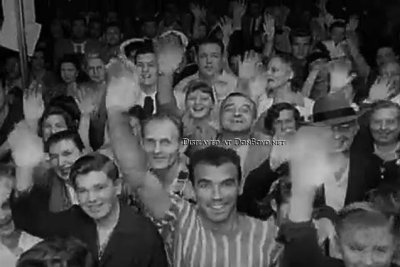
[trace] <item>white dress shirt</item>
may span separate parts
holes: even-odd
[[[15,267],[20,255],[16,255],[13,253],[5,246],[0,242],[0,266],[5,267]],[[28,250],[41,241],[41,239],[37,237],[31,235],[25,232],[22,232],[20,237],[19,239],[18,246],[21,250],[21,254],[26,251]]]
[[[326,205],[332,207],[335,211],[339,211],[344,208],[345,204],[345,200],[347,192],[348,183],[349,169],[349,160],[345,169],[342,173],[339,179],[338,179],[333,175],[326,180],[324,184],[325,196]]]

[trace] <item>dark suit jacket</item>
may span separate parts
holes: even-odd
[[[345,202],[345,205],[364,200],[367,192],[377,187],[381,181],[380,178],[380,166],[377,160],[373,157],[352,149],[350,153],[350,164],[348,178],[348,184]],[[269,159],[267,159],[257,168],[251,171],[246,180],[244,186],[243,193],[238,200],[238,210],[249,215],[250,216],[259,218],[259,207],[257,202],[262,200],[268,193],[273,182],[279,178],[277,174],[270,167]],[[323,186],[319,192],[319,195],[318,205],[325,205],[325,199]]]
[[[347,191],[346,195],[345,204],[346,205],[356,202],[365,200],[366,193],[371,190],[375,188],[379,185],[380,181],[380,170],[378,165],[374,162],[373,158],[369,155],[362,154],[355,151],[350,151],[350,160],[349,175]]]
[[[159,267],[168,266],[165,251],[162,240],[156,228],[148,219],[136,214],[133,210],[121,204],[119,221],[112,235],[100,261],[97,261],[99,267]],[[54,236],[72,236],[81,240],[86,243],[93,256],[97,258],[98,249],[96,223],[78,206],[74,206],[69,210],[58,213],[51,213],[40,204],[40,196],[34,196],[29,193],[16,198],[12,197],[12,204],[13,218],[17,227],[41,238],[48,238]]]

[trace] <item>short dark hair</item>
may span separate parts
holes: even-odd
[[[238,175],[238,181],[240,184],[242,174],[240,157],[234,150],[216,146],[210,146],[196,151],[190,156],[189,173],[189,177],[192,183],[195,184],[194,177],[194,170],[197,165],[202,164],[206,164],[218,167],[226,163],[231,163],[235,165],[237,169]]]
[[[312,38],[312,37],[311,33],[309,29],[298,28],[293,30],[290,33],[290,42],[293,43],[294,39],[300,37],[307,37]]]
[[[61,68],[62,64],[66,63],[70,63],[74,65],[78,73],[77,81],[78,83],[81,82],[85,81],[86,78],[82,70],[82,62],[79,57],[78,55],[74,54],[65,54],[58,63],[58,75],[59,75],[61,80],[62,80],[61,75]]]
[[[342,28],[346,29],[346,23],[343,21],[339,21],[341,20],[333,22],[330,26],[329,29],[330,33],[334,28]]]
[[[214,103],[215,103],[215,100],[212,87],[207,83],[203,81],[197,80],[192,80],[194,81],[190,82],[187,88],[186,95],[185,99],[187,99],[188,95],[198,90],[209,95]]]
[[[57,266],[80,267],[94,267],[94,260],[89,250],[85,244],[79,240],[74,238],[52,238],[41,242],[40,242],[22,254],[17,263],[16,267],[30,267],[34,266],[53,267]]]
[[[146,115],[144,110],[143,107],[139,105],[136,105],[132,107],[127,111],[128,116],[137,118],[140,122],[144,121],[146,119]]]
[[[292,111],[297,125],[299,124],[301,117],[300,112],[292,104],[286,103],[279,103],[272,105],[268,110],[266,116],[264,120],[264,125],[265,129],[269,135],[273,135],[274,133],[273,125],[276,119],[278,119],[281,111],[288,110]]]
[[[195,47],[196,51],[196,55],[197,53],[198,55],[200,46],[206,45],[209,44],[215,44],[219,46],[221,50],[221,55],[225,54],[224,53],[225,47],[222,41],[217,38],[213,37],[207,37],[207,38],[200,40]]]
[[[103,24],[102,20],[96,17],[92,18],[89,20],[89,25],[95,24],[96,23],[102,25],[103,25]]]
[[[62,131],[51,135],[45,144],[45,151],[49,151],[51,146],[60,142],[64,140],[68,140],[72,141],[81,152],[85,149],[84,145],[79,133],[69,130],[65,130],[67,131]]]
[[[51,99],[50,100],[46,108],[54,107],[58,107],[64,110],[71,116],[73,121],[79,122],[81,117],[81,112],[77,103],[73,96],[62,95],[58,96]]]
[[[48,109],[47,107],[39,120],[38,125],[38,135],[43,138],[43,124],[47,118],[53,115],[57,115],[63,117],[66,123],[68,129],[73,130],[77,130],[78,128],[77,122],[74,121],[69,113],[60,107],[54,106],[49,106]]]
[[[83,16],[79,15],[75,15],[71,20],[72,24],[76,22],[77,21],[83,21],[85,26],[87,26],[87,24],[86,20]]]
[[[144,131],[147,124],[153,121],[169,121],[173,123],[176,127],[178,131],[179,137],[180,140],[183,136],[184,135],[183,130],[183,125],[182,121],[178,118],[174,116],[169,114],[162,113],[160,114],[156,114],[151,116],[143,121],[142,126],[142,136],[144,136]]]
[[[223,108],[228,100],[231,98],[236,97],[240,97],[244,98],[248,100],[252,103],[253,109],[253,117],[256,118],[257,116],[257,106],[256,104],[250,97],[243,93],[239,92],[232,92],[234,93],[230,93],[225,99],[224,98],[220,105],[221,109],[220,110],[221,113],[223,110]]]
[[[281,61],[289,66],[294,73],[295,68],[294,67],[294,59],[292,55],[291,54],[281,53],[280,53],[276,55],[271,57],[270,60],[271,60],[275,58],[279,58]]]
[[[86,155],[80,158],[72,165],[70,175],[70,180],[75,188],[76,186],[76,180],[77,176],[87,174],[94,171],[103,172],[107,175],[108,178],[115,182],[119,177],[119,172],[117,167],[115,163],[111,159],[104,155],[99,153],[91,153],[93,154]]]
[[[134,60],[136,65],[137,59],[137,58],[139,55],[148,54],[155,54],[155,49],[152,41],[150,40],[145,40],[144,42],[139,44],[138,48],[136,50]]]
[[[109,28],[118,28],[122,33],[122,29],[121,25],[117,22],[109,22],[105,27],[105,31]]]

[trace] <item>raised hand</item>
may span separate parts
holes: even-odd
[[[224,39],[229,38],[233,32],[233,20],[226,16],[224,17],[222,17],[219,22],[218,25],[221,29],[223,33]]]
[[[378,77],[377,79],[370,89],[368,100],[371,101],[383,100],[387,100],[389,99],[393,96],[394,92],[393,87],[394,81],[388,78]]]
[[[206,18],[207,12],[205,8],[204,7],[200,7],[200,5],[192,3],[190,5],[190,9],[192,13],[195,18],[195,19],[202,20],[204,21]]]
[[[330,77],[330,83],[331,93],[334,93],[344,88],[350,84],[356,76],[350,75],[351,65],[352,64],[347,61],[343,60],[338,60],[340,61],[335,61],[331,63],[329,67]]]
[[[290,150],[290,157],[289,159],[292,183],[292,188],[293,192],[304,194],[308,194],[314,192],[316,188],[323,184],[324,180],[330,175],[334,173],[334,169],[330,161],[330,155],[333,150],[330,130],[324,127],[302,127],[296,133],[293,139],[289,142]]]
[[[242,0],[238,0],[240,1],[235,2],[233,8],[233,18],[241,18],[245,15],[247,7],[246,1]]]
[[[88,88],[81,88],[81,89],[77,91],[76,97],[76,101],[83,116],[84,115],[90,115],[96,111],[98,100],[98,97],[92,89]]]
[[[159,49],[157,57],[158,57],[158,62],[159,72],[169,75],[169,74],[173,74],[179,67],[183,60],[184,56],[184,52],[183,48],[179,47],[173,47],[169,46],[167,47],[162,47]]]
[[[346,31],[349,32],[355,32],[357,29],[359,25],[359,20],[358,16],[351,16],[347,25],[346,26]]]
[[[24,117],[27,120],[39,120],[43,113],[44,109],[44,103],[42,93],[42,88],[41,84],[35,82],[33,83],[32,83],[30,87],[24,91],[23,103],[23,107]]]
[[[238,67],[239,73],[239,77],[243,79],[251,79],[255,77],[260,74],[261,69],[262,65],[261,58],[259,54],[252,50],[253,51],[246,51],[243,59],[239,64],[239,69]]]
[[[141,92],[138,76],[138,71],[137,73],[136,66],[133,70],[128,70],[124,64],[119,61],[114,61],[108,68],[108,74],[110,78],[110,81],[107,88],[106,99],[106,107],[108,111],[114,110],[121,111],[127,111],[136,104],[140,104],[138,102]]]
[[[265,13],[264,16],[263,29],[264,33],[264,37],[267,42],[273,40],[275,35],[275,20],[273,16],[268,13]]]
[[[25,121],[22,121],[16,125],[13,131],[9,134],[8,138],[8,142],[10,146],[13,158],[17,166],[22,167],[34,167],[38,165],[45,157],[43,146],[43,142],[41,138],[33,131],[31,129]]]

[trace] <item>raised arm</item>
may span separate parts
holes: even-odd
[[[184,52],[183,47],[169,46],[161,47],[158,53],[158,65],[159,73],[158,80],[157,105],[157,110],[160,113],[165,113],[173,115],[181,118],[183,112],[178,108],[176,99],[175,98],[173,84],[174,74],[183,60]]]
[[[152,212],[154,217],[158,218],[162,218],[170,206],[168,193],[163,189],[161,184],[156,177],[148,171],[148,163],[144,152],[139,142],[138,138],[131,134],[128,118],[124,114],[132,104],[132,100],[140,89],[138,81],[135,77],[136,74],[132,75],[127,72],[120,66],[112,66],[109,70],[112,78],[108,87],[106,101],[108,115],[109,131],[110,141],[119,166],[125,178],[132,186],[138,190],[141,199],[146,207]]]
[[[281,232],[285,241],[285,247],[284,260],[287,266],[307,266],[312,267],[329,266],[330,258],[323,255],[318,244],[316,228],[312,222],[313,204],[317,190],[323,182],[326,177],[334,172],[329,159],[331,148],[329,145],[329,134],[326,130],[315,127],[305,127],[297,132],[291,145],[290,161],[290,175],[292,183],[289,216],[290,222],[282,227]]]
[[[70,211],[58,214],[50,212],[48,206],[44,204],[48,195],[38,187],[32,190],[33,182],[33,177],[34,169],[44,158],[43,146],[42,141],[29,127],[25,122],[20,122],[9,136],[8,141],[10,145],[13,157],[16,164],[16,188],[11,199],[11,206],[13,214],[13,219],[17,227],[39,237],[45,238],[50,237],[55,235],[68,234],[73,226],[72,217]]]

